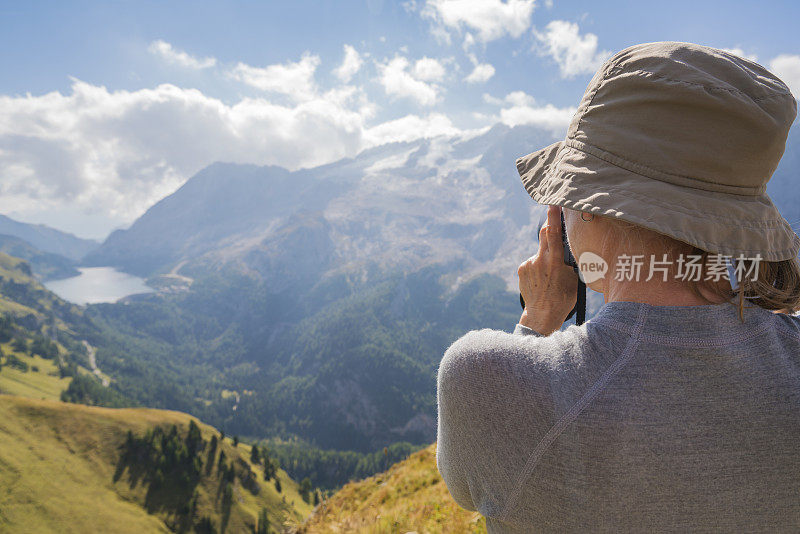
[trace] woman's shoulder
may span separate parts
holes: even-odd
[[[772,313],[772,323],[779,333],[783,334],[783,338],[788,344],[796,349],[800,344],[800,316],[794,314],[780,313]]]
[[[485,384],[512,379],[519,380],[535,375],[539,376],[564,372],[575,365],[586,336],[586,328],[571,326],[565,330],[556,332],[548,336],[528,335],[489,329],[475,330],[468,332],[451,344],[444,354],[439,367],[439,382]]]

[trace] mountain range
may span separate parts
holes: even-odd
[[[517,157],[552,143],[552,135],[532,127],[499,125],[472,137],[428,139],[382,146],[325,166],[291,172],[283,168],[216,163],[198,173],[172,194],[155,204],[126,230],[117,230],[84,257],[84,265],[110,265],[148,278],[152,284],[174,290],[127,299],[120,303],[88,306],[86,316],[101,330],[96,339],[98,365],[113,377],[113,388],[139,404],[187,411],[229,431],[257,437],[279,434],[298,437],[320,447],[370,452],[394,442],[429,443],[435,438],[435,372],[446,346],[469,329],[488,327],[510,330],[518,318],[516,266],[536,250],[536,226],[545,211],[525,194],[513,163]],[[800,138],[796,127],[791,133],[783,160],[767,189],[790,223],[800,221],[795,182],[800,169]],[[589,292],[589,318],[602,303],[601,295]]]
[[[415,271],[426,265],[451,264],[453,286],[479,273],[497,274],[511,283],[517,263],[535,251],[536,233],[534,226],[541,211],[524,192],[514,166],[514,159],[536,147],[553,142],[550,136],[534,128],[497,126],[482,135],[467,139],[442,138],[386,145],[326,166],[292,172],[279,168],[216,163],[201,171],[173,194],[159,201],[127,229],[113,232],[104,243],[83,260],[91,265],[109,265],[143,276],[169,272],[179,266],[179,272],[191,275],[228,266],[278,287],[294,281],[307,283],[341,273],[367,280],[378,279],[389,273]]]
[[[441,138],[386,145],[329,165],[299,171],[218,163],[204,169],[173,194],[154,205],[128,229],[116,231],[84,260],[85,265],[109,265],[155,280],[174,275],[193,280],[190,292],[144,296],[122,304],[91,306],[88,313],[113,343],[98,342],[98,362],[117,379],[119,389],[141,404],[191,411],[218,426],[249,436],[285,431],[324,447],[368,452],[397,441],[427,444],[435,438],[435,372],[444,349],[465,331],[483,326],[512,329],[520,309],[514,290],[517,265],[536,250],[536,224],[543,209],[531,201],[520,184],[513,162],[516,157],[553,139],[534,128],[498,126],[474,138]],[[219,397],[224,389],[238,391],[238,403]]]

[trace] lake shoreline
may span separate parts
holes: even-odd
[[[76,276],[43,282],[44,286],[60,297],[74,304],[83,305],[103,303],[115,303],[121,299],[132,295],[154,293],[156,289],[148,285],[144,279],[134,275],[120,271],[113,267],[107,266],[103,267],[77,267],[80,274]]]

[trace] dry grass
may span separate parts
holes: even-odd
[[[70,377],[60,378],[58,368],[52,360],[47,360],[38,356],[33,356],[22,354],[12,350],[10,344],[1,344],[3,354],[13,354],[29,366],[29,370],[24,372],[6,365],[0,371],[0,393],[40,399],[59,400],[61,392],[67,389],[71,381]],[[33,371],[33,367],[37,367],[39,371]]]
[[[435,443],[427,448],[417,452],[404,461],[394,465],[387,471],[361,481],[349,483],[338,492],[320,504],[308,520],[297,531],[301,533],[353,533],[372,534],[417,532],[421,533],[441,534],[486,533],[485,520],[479,513],[464,510],[453,501],[435,465]]]

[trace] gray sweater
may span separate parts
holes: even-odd
[[[453,498],[462,507],[485,515],[489,532],[703,531],[752,532],[800,531],[800,318],[756,308],[745,308],[744,324],[731,304],[700,306],[655,306],[631,302],[604,303],[597,315],[581,327],[572,326],[544,337],[518,324],[513,334],[487,329],[469,332],[451,345],[443,357],[438,372],[438,427],[437,466]]]

